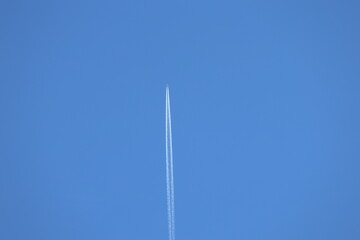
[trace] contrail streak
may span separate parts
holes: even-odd
[[[169,89],[170,88],[166,87],[166,124],[166,171],[167,193],[167,204],[168,218],[168,222],[169,240],[175,240],[175,216],[174,195],[174,186],[173,161],[172,140],[171,117],[170,108],[170,104]]]

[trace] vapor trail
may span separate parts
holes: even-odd
[[[166,171],[167,193],[167,204],[168,218],[168,222],[169,240],[175,240],[175,216],[174,195],[174,186],[173,161],[172,140],[171,117],[170,106],[170,102],[169,89],[167,86],[166,91]]]

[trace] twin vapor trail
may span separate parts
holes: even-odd
[[[166,173],[167,195],[167,204],[168,222],[169,240],[175,240],[175,217],[174,194],[174,184],[173,163],[172,140],[171,117],[170,108],[170,104],[169,87],[166,87],[166,122],[165,126],[166,134]]]

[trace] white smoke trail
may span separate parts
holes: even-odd
[[[167,191],[167,200],[168,220],[169,240],[175,240],[175,215],[174,192],[173,162],[172,139],[171,119],[170,104],[169,89],[167,86],[166,91],[166,169]]]
[[[175,239],[175,213],[174,194],[174,182],[173,163],[173,159],[172,140],[172,129],[171,120],[170,101],[170,97],[168,93],[168,107],[169,131],[169,136],[170,156],[169,154],[170,160],[170,168],[171,192],[171,200],[172,218],[172,230],[173,240]]]

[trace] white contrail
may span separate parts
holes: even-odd
[[[175,216],[174,195],[174,188],[173,165],[172,141],[171,119],[170,104],[169,89],[167,86],[166,91],[166,171],[167,193],[167,202],[168,220],[169,240],[175,240]]]

